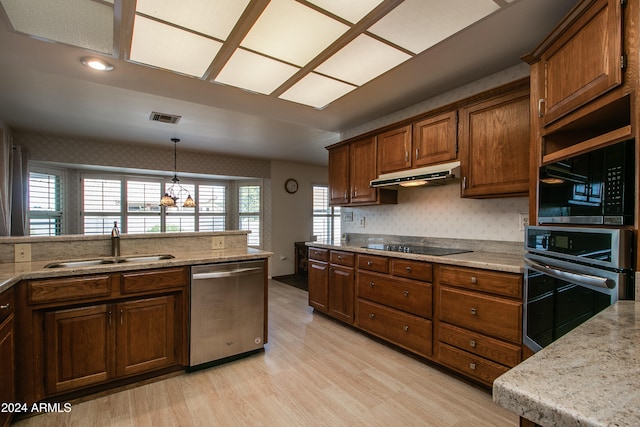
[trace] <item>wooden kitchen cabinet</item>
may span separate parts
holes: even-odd
[[[378,189],[370,187],[370,181],[377,178],[377,170],[376,161],[377,145],[374,136],[327,148],[329,152],[329,182],[330,204],[334,206],[358,206],[397,203],[397,192],[389,189]]]
[[[354,275],[354,254],[349,252],[323,249],[310,247],[309,252],[309,272],[308,281],[309,305],[319,311],[349,324],[354,324],[354,288],[355,284]]]
[[[15,388],[15,334],[14,313],[15,301],[13,288],[12,288],[0,294],[0,396],[0,402],[17,402]],[[0,426],[9,426],[13,415],[9,412],[0,412]]]
[[[458,152],[457,129],[458,111],[454,110],[421,120],[413,124],[413,167],[423,167],[433,164],[456,160]]]
[[[402,127],[384,132],[377,136],[378,150],[377,164],[379,173],[384,174],[398,171],[408,169],[412,167],[412,126],[408,125]]]
[[[98,391],[109,388],[110,384],[134,381],[138,376],[179,370],[186,364],[187,348],[188,297],[189,270],[186,266],[118,273],[89,275],[25,281],[19,285],[25,301],[22,331],[26,335],[21,352],[26,356],[21,362],[19,372],[25,381],[20,390],[19,400],[28,402],[41,400],[53,396],[59,396],[87,389]]]
[[[529,110],[529,90],[527,86],[465,107],[460,110],[460,154],[462,181],[462,197],[479,198],[517,196],[527,195],[529,188],[530,119]]]
[[[329,268],[328,264],[329,256],[329,249],[311,248],[310,246],[308,255],[309,261],[308,284],[308,301],[310,306],[319,311],[324,313],[328,313],[328,292]]]
[[[490,386],[495,378],[522,361],[522,275],[469,268],[449,266],[440,266],[438,289],[438,361],[443,364],[473,379]]]

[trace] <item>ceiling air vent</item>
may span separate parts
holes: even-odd
[[[181,118],[181,116],[168,114],[164,113],[154,112],[152,112],[150,116],[150,120],[165,123],[173,124],[177,124],[178,122]]]

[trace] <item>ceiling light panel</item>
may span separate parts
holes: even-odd
[[[298,66],[303,66],[320,53],[340,36],[350,28],[346,25],[293,0],[272,0],[242,42],[241,46]]]
[[[368,29],[369,31],[410,51],[417,54],[436,44],[499,9],[498,5],[492,0],[432,0],[428,1],[420,0],[406,0]]]
[[[349,1],[341,0],[309,0],[309,3],[315,4],[323,9],[348,21],[355,24],[382,2],[382,0],[353,0]]]
[[[360,86],[411,58],[408,54],[366,35],[362,34],[315,69],[318,72]]]
[[[215,81],[256,92],[264,94],[269,94],[277,88],[299,70],[299,68],[241,49],[237,49],[216,78]]]
[[[320,109],[356,88],[357,87],[314,73],[310,73],[281,95],[280,98]]]
[[[108,5],[88,0],[61,0],[57,1],[45,0],[0,0],[11,23],[15,30],[41,38],[77,46],[99,52],[111,54],[113,47],[113,7]]]
[[[136,11],[219,39],[225,40],[249,3],[249,0],[166,0],[162,1],[154,0],[137,0]]]
[[[193,76],[202,77],[222,45],[220,42],[149,19],[137,15],[135,19],[130,60],[141,63]]]

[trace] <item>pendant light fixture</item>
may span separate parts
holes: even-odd
[[[181,140],[177,138],[172,138],[171,140],[174,144],[174,175],[171,181],[172,183],[165,193],[160,202],[160,206],[171,207],[175,207],[177,202],[184,193],[188,195],[184,202],[183,207],[193,208],[196,207],[196,203],[187,190],[179,184],[179,180],[177,176],[177,143]]]

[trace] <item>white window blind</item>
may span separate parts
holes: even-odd
[[[63,204],[62,191],[62,171],[54,172],[29,172],[29,225],[30,235],[50,236],[62,234],[62,208]]]
[[[199,231],[224,231],[226,228],[226,204],[227,190],[226,186],[220,185],[198,185],[198,192]]]
[[[251,232],[246,239],[249,246],[260,246],[261,242],[261,229],[262,225],[261,216],[261,186],[257,185],[239,185],[238,189],[239,213],[239,228],[242,230],[250,230]]]
[[[340,209],[329,206],[329,192],[327,186],[323,186],[313,185],[313,234],[316,238],[318,242],[331,244],[340,241],[341,228],[340,225]]]

